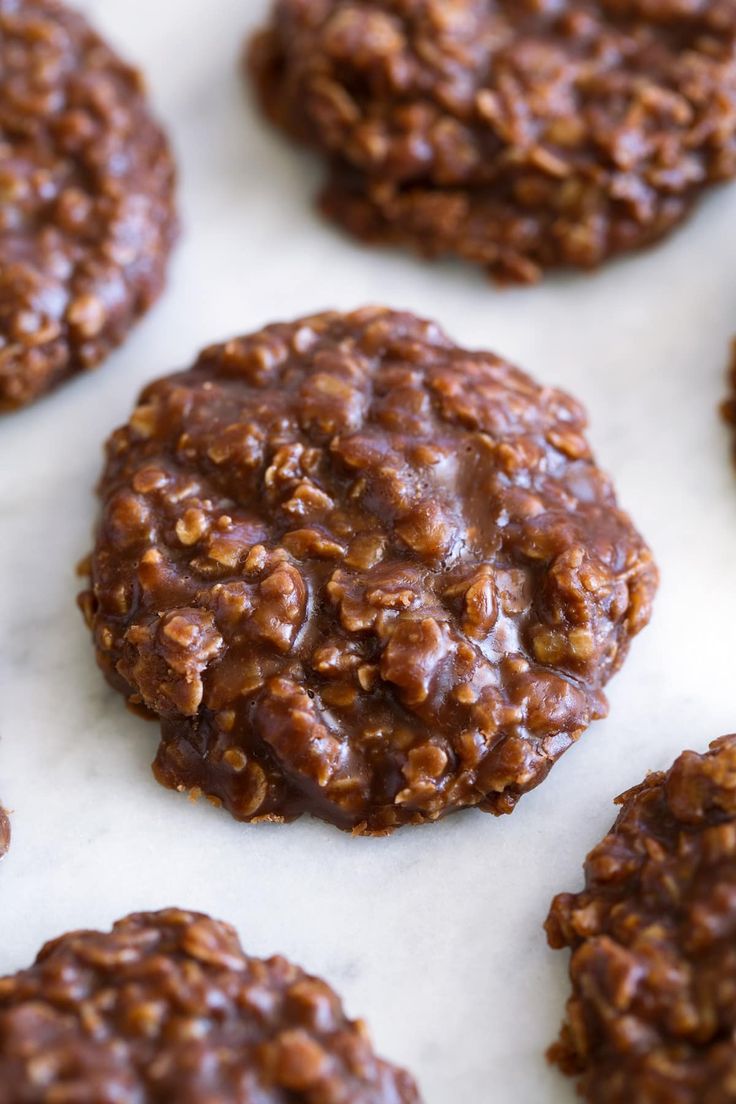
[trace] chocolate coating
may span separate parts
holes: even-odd
[[[429,257],[451,253],[478,264],[500,279],[530,283],[553,266],[595,267],[612,255],[651,244],[683,219],[705,187],[736,173],[736,10],[732,0],[355,0],[274,0],[269,26],[253,40],[248,61],[262,103],[271,120],[327,157],[328,174],[320,205],[326,213],[364,241],[404,243]]]
[[[288,1104],[421,1104],[412,1077],[375,1057],[363,1023],[348,1020],[333,989],[279,957],[265,961],[245,955],[233,928],[204,916],[172,909],[164,912],[132,915],[116,923],[111,933],[87,931],[68,934],[44,946],[33,967],[0,981],[0,1104]]]
[[[581,1095],[592,1104],[722,1104],[733,1101],[736,1065],[736,735],[713,742],[709,753],[684,752],[667,773],[654,774],[616,800],[622,809],[610,833],[587,857],[585,891],[556,897],[546,924],[551,946],[572,948],[571,973],[573,990],[560,1040],[550,1055],[567,1073],[578,1076]]]
[[[159,295],[164,281],[166,260],[177,231],[173,204],[174,166],[164,134],[150,116],[140,74],[122,62],[78,14],[56,0],[0,0],[0,412],[26,405],[73,374],[96,365],[123,340],[131,326]]]
[[[502,814],[544,778],[557,758],[607,706],[601,688],[623,661],[631,639],[648,621],[658,575],[648,551],[590,455],[582,408],[566,394],[543,388],[496,356],[457,348],[434,324],[376,307],[349,314],[326,313],[206,349],[193,368],[147,387],[129,423],[110,438],[100,492],[103,510],[90,563],[91,589],[82,598],[102,669],[116,688],[161,719],[162,737],[154,772],[166,786],[205,793],[242,820],[290,819],[306,811],[356,832],[384,832],[471,805]]]

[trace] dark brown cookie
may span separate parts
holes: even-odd
[[[667,773],[657,773],[616,800],[622,809],[609,835],[591,852],[586,861],[586,890],[577,894],[563,894],[555,899],[546,926],[551,946],[572,948],[571,974],[573,989],[561,1038],[550,1054],[566,1073],[579,1076],[582,1097],[594,1104],[733,1104],[736,1081],[736,755],[736,735],[715,741],[706,755],[684,752]]]
[[[265,110],[279,126],[324,154],[330,165],[321,207],[360,239],[403,243],[429,256],[454,254],[481,265],[497,278],[534,282],[545,268],[561,266],[592,268],[613,255],[651,244],[683,219],[704,187],[736,174],[736,8],[730,0],[366,0],[275,0],[269,27],[252,41],[249,65]]]
[[[379,307],[350,314],[327,314],[277,326],[205,351],[191,370],[149,385],[129,423],[111,437],[101,487],[102,515],[90,564],[91,590],[81,598],[104,671],[114,686],[161,718],[162,738],[154,772],[164,785],[207,794],[242,820],[290,819],[306,811],[356,831],[383,832],[470,805],[503,814],[544,778],[557,758],[607,706],[601,688],[624,660],[631,638],[648,622],[657,576],[650,554],[591,457],[582,408],[566,395],[541,387],[494,355],[457,348],[435,325]]]
[[[179,1104],[287,1104],[421,1104],[411,1076],[375,1057],[363,1023],[347,1020],[338,996],[324,983],[278,957],[265,961],[245,956],[234,929],[200,914],[169,910],[158,913],[133,915],[115,924],[111,933],[74,932],[45,945],[33,967],[0,981],[0,1104],[152,1104],[163,1101]]]
[[[128,66],[91,30],[84,18],[56,0],[0,0],[0,411],[23,407],[73,374],[96,365],[123,340],[131,326],[158,296],[164,283],[166,260],[177,231],[173,202],[174,166],[165,136],[150,116],[140,75]]]
[[[0,806],[0,860],[6,855],[10,847],[11,837],[11,824],[8,814],[5,809]]]

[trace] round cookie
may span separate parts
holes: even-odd
[[[578,1076],[580,1093],[591,1104],[722,1104],[733,1101],[736,1067],[736,735],[715,741],[706,755],[684,752],[667,773],[656,773],[616,800],[622,809],[609,835],[590,853],[585,864],[586,889],[579,894],[562,894],[555,899],[546,926],[551,946],[572,948],[571,973],[573,990],[560,1040],[550,1053],[553,1060],[568,1074]]]
[[[263,106],[273,121],[326,156],[329,176],[320,201],[324,211],[362,240],[405,244],[430,257],[453,254],[480,265],[497,278],[531,283],[546,269],[559,266],[594,268],[610,256],[652,244],[683,219],[704,187],[736,174],[736,9],[731,0],[353,0],[274,0],[270,25],[252,40],[248,62]]]
[[[0,0],[0,412],[25,406],[76,372],[96,366],[117,345],[162,291],[168,255],[176,235],[173,161],[165,136],[149,114],[140,74],[122,62],[78,14],[56,0]]]
[[[0,1104],[48,1104],[89,1101],[98,1104],[145,1104],[160,1101],[200,1104],[228,1101],[248,1104],[421,1104],[412,1077],[375,1057],[363,1023],[348,1021],[336,993],[326,984],[278,957],[266,961],[246,956],[232,927],[199,914],[173,910],[132,915],[116,923],[110,933],[88,931],[68,934],[44,946],[32,968],[0,980]]]
[[[103,672],[131,702],[160,717],[163,732],[154,772],[164,785],[206,794],[242,820],[291,819],[306,811],[354,831],[381,833],[471,805],[503,814],[538,783],[593,719],[607,712],[602,688],[649,617],[658,575],[649,551],[616,501],[609,481],[596,467],[584,436],[585,415],[574,399],[539,385],[494,355],[458,348],[432,323],[379,307],[348,314],[330,313],[282,325],[205,350],[191,370],[155,382],[145,390],[129,423],[111,436],[101,485],[102,513],[90,562],[91,588],[81,597]]]

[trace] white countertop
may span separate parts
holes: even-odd
[[[265,12],[265,0],[88,0],[84,5],[101,29],[147,72],[157,107],[170,129],[180,159],[185,236],[175,256],[167,296],[106,366],[0,426],[0,795],[13,814],[13,846],[0,871],[0,975],[28,964],[44,940],[75,927],[103,927],[132,910],[181,904],[234,922],[250,953],[282,952],[336,985],[352,1013],[366,1016],[381,1052],[416,1072],[428,1104],[572,1104],[574,1089],[544,1063],[543,1050],[556,1035],[567,991],[565,955],[547,951],[541,926],[553,893],[580,886],[582,857],[613,821],[612,797],[689,746],[702,749],[710,739],[736,728],[736,475],[730,463],[730,436],[717,417],[730,335],[736,331],[736,185],[707,197],[688,226],[655,251],[613,265],[597,276],[554,278],[534,289],[498,291],[470,267],[422,264],[399,252],[363,250],[318,219],[310,207],[317,171],[312,161],[260,122],[242,90],[237,65],[243,37]],[[611,718],[596,724],[512,816],[501,821],[474,811],[384,840],[355,840],[317,822],[251,828],[157,786],[149,772],[157,730],[132,716],[98,674],[87,632],[76,610],[74,564],[88,551],[103,439],[126,417],[143,382],[188,363],[203,344],[325,307],[351,307],[380,301],[437,319],[460,344],[489,348],[512,358],[542,381],[566,387],[588,405],[598,459],[614,474],[621,500],[655,550],[664,577],[652,625],[634,644],[626,667],[610,686]]]

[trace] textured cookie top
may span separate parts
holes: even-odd
[[[552,947],[572,947],[571,974],[573,989],[561,1038],[551,1055],[568,1073],[581,1075],[581,1094],[593,1104],[722,1104],[733,1101],[736,1078],[736,807],[736,735],[714,741],[708,754],[682,753],[669,772],[654,774],[617,800],[622,809],[609,835],[589,854],[586,864],[586,889],[578,894],[561,894],[554,902],[546,925]]]
[[[163,134],[150,117],[139,74],[123,63],[78,15],[55,0],[0,0],[0,411],[27,404],[74,372],[97,365],[161,291],[166,258],[175,235],[172,159]]]
[[[412,1077],[375,1057],[363,1023],[347,1020],[338,997],[329,986],[278,957],[266,961],[246,956],[232,927],[199,914],[170,910],[158,913],[132,915],[115,924],[111,933],[76,932],[47,944],[32,967],[0,981],[0,1104],[152,1104],[163,1101],[190,1104],[420,1104]]]
[[[650,243],[683,217],[703,185],[732,176],[736,170],[736,9],[730,0],[318,0],[275,0],[268,29],[254,40],[249,58],[264,107],[277,123],[329,156],[330,174],[323,200],[325,209],[360,237],[404,241],[429,254],[457,253],[500,276],[523,281],[536,279],[542,268],[557,265],[595,266],[611,254]]]
[[[129,422],[110,440],[101,490],[103,508],[91,565],[92,591],[82,598],[104,671],[123,692],[162,718],[163,739],[155,769],[161,782],[208,793],[241,819],[294,817],[306,809],[344,827],[381,831],[473,804],[497,813],[510,811],[606,704],[600,689],[624,659],[630,639],[647,621],[657,580],[651,556],[589,454],[582,408],[565,394],[541,387],[494,355],[457,348],[434,324],[374,307],[349,315],[327,314],[268,329],[205,351],[192,370],[151,384]]]

